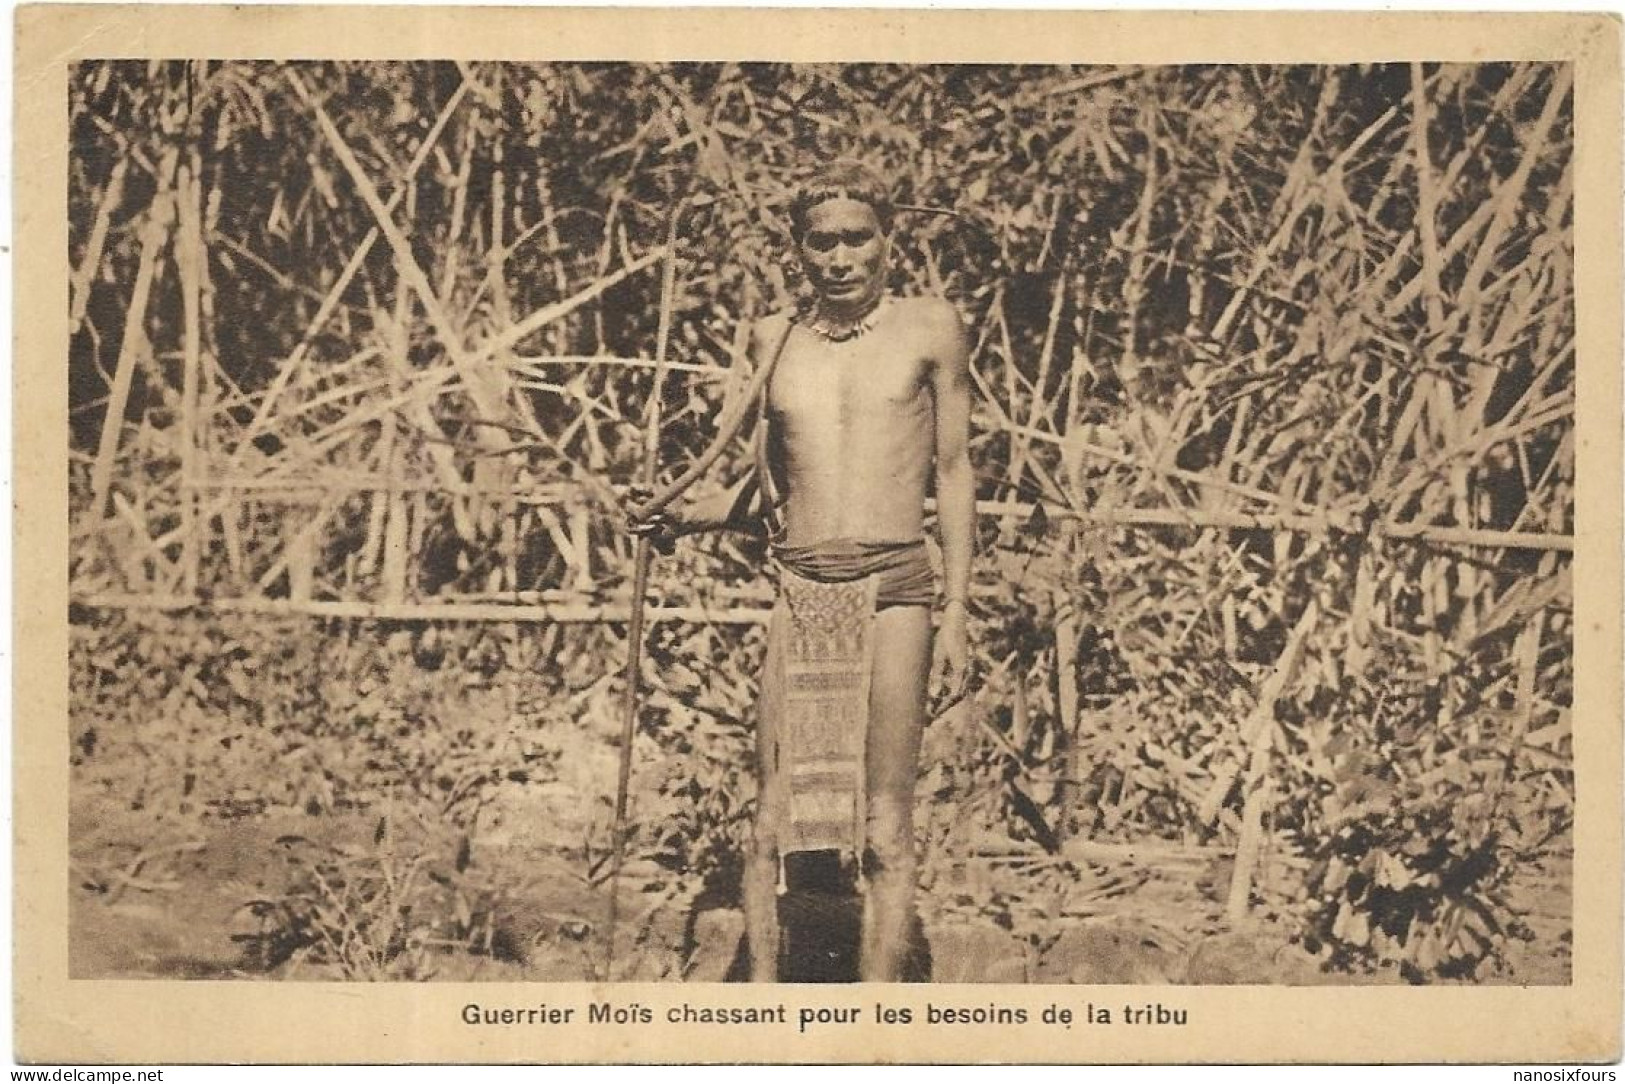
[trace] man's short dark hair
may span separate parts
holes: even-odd
[[[831,199],[845,198],[866,204],[873,210],[883,233],[890,233],[893,219],[893,204],[887,187],[876,172],[857,160],[839,159],[822,166],[802,182],[790,205],[790,219],[792,238],[799,243],[806,231],[808,218],[814,206]]]

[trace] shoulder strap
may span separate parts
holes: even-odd
[[[765,410],[767,385],[794,327],[793,317],[787,323],[775,346],[764,363],[752,377],[739,401],[739,408],[720,420],[716,435],[706,448],[680,476],[654,494],[646,507],[651,514],[663,510],[702,477],[738,433],[753,404],[757,406],[758,415]]]
[[[783,500],[772,471],[769,450],[767,417],[769,388],[771,373],[783,351],[796,322],[793,316],[786,321],[785,329],[765,367],[769,370],[756,397],[756,428],[754,444],[755,463],[761,506],[761,514],[769,541],[777,541],[783,537],[783,525],[781,511]]]

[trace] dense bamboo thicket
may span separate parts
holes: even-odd
[[[353,643],[361,626],[413,638],[412,662],[452,644],[477,671],[525,670],[503,711],[560,726],[607,713],[629,599],[618,495],[643,466],[642,423],[660,394],[665,474],[698,453],[747,366],[740,347],[751,319],[799,298],[784,215],[797,178],[820,157],[856,154],[896,182],[898,290],[949,296],[970,326],[977,397],[973,454],[983,517],[975,589],[979,694],[929,733],[928,888],[971,854],[1030,852],[1022,899],[974,879],[945,906],[1022,922],[1055,921],[1092,848],[1152,841],[1235,854],[1221,894],[1232,923],[1257,910],[1282,919],[1328,967],[1399,966],[1411,978],[1480,974],[1521,928],[1510,879],[1563,843],[1572,820],[1570,539],[1575,511],[1572,72],[1552,64],[1102,68],[849,65],[298,64],[110,61],[79,64],[71,77],[72,585],[83,640],[75,696],[134,694],[112,614],[154,608]],[[664,868],[727,883],[748,801],[749,677],[765,595],[748,542],[694,542],[658,567],[637,847]],[[260,802],[328,803],[301,786]],[[275,666],[236,670],[244,698]],[[481,786],[504,773],[475,763],[466,774]],[[210,659],[254,655],[214,640]],[[656,389],[656,338],[671,333]],[[718,475],[744,468],[741,444]]]

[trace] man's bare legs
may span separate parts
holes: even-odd
[[[869,729],[866,749],[867,791],[867,845],[862,867],[866,878],[860,970],[863,981],[898,982],[908,950],[916,875],[916,858],[912,815],[931,658],[932,633],[930,609],[920,606],[886,608],[877,614],[874,627]]]
[[[867,843],[863,864],[865,887],[860,969],[863,981],[898,981],[907,952],[917,868],[912,815],[932,643],[930,610],[923,606],[885,608],[875,616],[869,728],[866,747]],[[780,932],[777,912],[778,852],[776,832],[784,814],[785,782],[780,769],[777,726],[782,707],[773,701],[782,690],[765,688],[757,738],[759,774],[758,812],[745,864],[743,893],[752,982],[778,982]],[[772,673],[780,643],[770,631],[766,672]]]

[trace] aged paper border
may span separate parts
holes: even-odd
[[[1568,15],[775,10],[32,6],[17,10],[15,81],[15,651],[15,1057],[46,1062],[1121,1062],[1398,1061],[1541,1062],[1619,1059],[1621,1014],[1621,299],[1620,23],[1617,17]],[[67,979],[67,399],[62,356],[67,314],[67,66],[77,58],[145,57],[578,59],[740,59],[1126,63],[1544,59],[1576,64],[1579,480],[1575,572],[1577,793],[1573,985],[1552,988],[909,986],[876,987],[474,984],[366,986],[360,984],[71,980]],[[577,1022],[594,999],[664,1008],[679,1004],[833,1006],[913,1005],[1026,1006],[1032,1022],[1022,1026],[827,1027],[615,1025],[475,1027],[460,1023],[461,1006],[577,1006]],[[1155,1003],[1188,1010],[1185,1028],[1041,1025],[1037,1016],[1051,1002],[1078,1008],[1085,1004]]]

